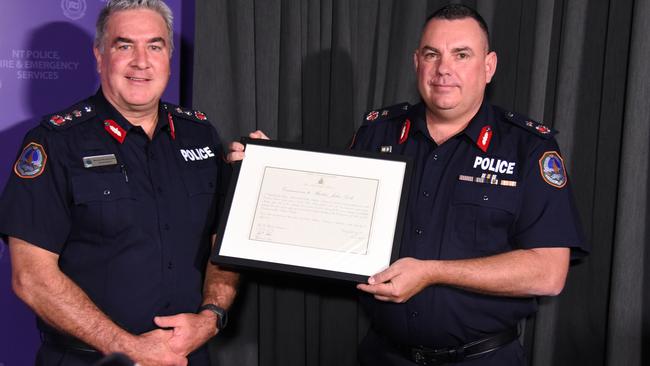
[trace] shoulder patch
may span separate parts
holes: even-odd
[[[42,120],[42,124],[50,129],[55,130],[65,129],[85,121],[95,116],[96,112],[94,106],[90,103],[86,102],[82,102],[60,112],[47,116]]]
[[[409,110],[411,106],[408,102],[398,104],[394,105],[367,112],[364,116],[364,124],[370,122],[391,119],[400,116],[404,114]]]
[[[567,182],[567,176],[563,161],[563,160],[557,151],[546,151],[539,160],[540,172],[542,177],[546,183],[556,188],[563,188]]]
[[[523,116],[509,111],[503,111],[504,119],[530,132],[546,139],[548,139],[555,135],[558,132],[546,126],[542,123],[534,121]]]
[[[181,118],[203,123],[207,122],[208,118],[207,115],[199,111],[180,107],[178,106],[163,102],[162,104],[163,108],[171,113],[171,114]]]
[[[36,178],[42,174],[45,168],[47,160],[47,155],[43,146],[34,142],[31,142],[25,146],[14,166],[14,172],[18,177],[26,179]]]

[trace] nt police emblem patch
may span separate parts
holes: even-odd
[[[35,178],[42,174],[46,165],[47,157],[43,147],[37,143],[31,142],[24,149],[14,166],[14,171],[16,175],[22,178]]]
[[[567,177],[563,161],[560,155],[555,151],[548,151],[543,154],[539,161],[541,174],[543,178],[548,184],[557,188],[561,188],[565,186],[567,181]]]

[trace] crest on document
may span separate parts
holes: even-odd
[[[559,154],[555,151],[548,151],[543,154],[539,161],[541,175],[545,182],[554,187],[561,188],[565,186],[567,181],[567,178],[563,160]]]
[[[42,174],[46,164],[47,156],[43,147],[35,142],[30,142],[23,150],[14,166],[14,171],[17,176],[21,178],[35,178]]]

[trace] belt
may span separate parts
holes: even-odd
[[[101,353],[89,345],[71,336],[58,333],[46,332],[41,332],[41,338],[44,343],[52,345],[69,350],[80,352],[91,353]]]
[[[460,346],[436,349],[420,346],[416,347],[412,347],[404,345],[393,344],[406,358],[419,365],[432,366],[460,362],[478,357],[487,353],[494,351],[515,340],[518,336],[517,328],[513,328]]]

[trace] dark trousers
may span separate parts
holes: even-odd
[[[387,366],[416,366],[418,365],[408,359],[386,340],[371,329],[370,329],[365,337],[359,347],[358,356],[361,366],[374,366],[378,365]],[[491,352],[478,358],[450,365],[467,366],[525,366],[527,363],[524,351],[518,340],[515,340],[499,349]]]
[[[92,366],[104,357],[99,353],[93,353],[70,350],[53,345],[47,344],[42,344],[37,354],[35,366]],[[189,366],[210,366],[210,359],[206,345],[191,354],[189,358]]]

